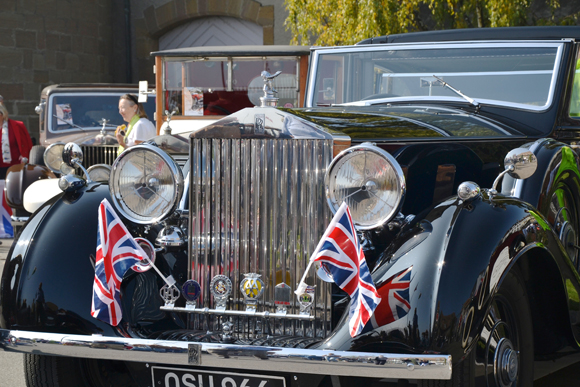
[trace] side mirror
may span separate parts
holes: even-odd
[[[81,164],[83,160],[83,153],[81,148],[77,143],[70,142],[65,145],[63,150],[62,157],[64,163],[73,168],[77,166],[77,164]]]
[[[43,112],[46,104],[45,100],[38,105],[35,107],[35,111],[38,115],[42,115]]]
[[[148,81],[139,81],[139,85],[138,100],[139,103],[146,103],[149,94],[155,94],[155,90],[149,90],[148,87]]]
[[[533,175],[537,168],[537,159],[533,152],[526,148],[517,148],[510,151],[505,157],[504,162],[505,170],[499,174],[497,178],[496,178],[490,191],[491,196],[497,194],[496,188],[500,180],[506,173],[516,179],[526,179]]]
[[[533,175],[537,168],[537,159],[533,152],[528,149],[522,148],[516,148],[509,152],[504,159],[504,165],[510,176],[517,179],[526,179]]]
[[[83,157],[83,153],[81,148],[77,143],[69,142],[64,147],[62,154],[63,166],[61,166],[61,171],[63,171],[63,175],[59,180],[59,187],[62,191],[67,192],[75,191],[89,183],[93,183],[88,172],[82,165]],[[76,167],[80,168],[88,179],[86,181],[78,176],[64,172],[63,168],[64,164],[72,168],[71,172],[73,172]]]

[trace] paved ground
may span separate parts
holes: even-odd
[[[548,376],[548,371],[544,370],[541,363],[536,365],[536,375],[547,375],[535,381],[534,387],[551,387],[556,386],[561,387],[576,386],[580,384],[580,355],[579,353],[572,363],[563,364],[564,368],[560,371]],[[23,354],[9,353],[0,350],[0,387],[26,387],[26,383],[24,378],[23,359]],[[0,239],[2,243],[0,246],[0,273],[2,273],[7,253],[12,243],[12,239]]]

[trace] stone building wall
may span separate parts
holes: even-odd
[[[117,17],[114,11],[118,10],[120,1],[109,0],[0,0],[0,72],[0,93],[12,118],[23,121],[34,138],[38,138],[38,117],[34,109],[38,103],[41,90],[48,85],[58,83],[88,83],[126,81],[121,70],[113,64],[114,54],[120,50],[114,47],[114,35],[122,32],[122,26],[114,23]]]

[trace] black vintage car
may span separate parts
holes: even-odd
[[[25,368],[30,385],[240,386],[420,385],[425,386],[532,386],[535,368],[556,365],[578,352],[580,337],[580,162],[576,142],[580,137],[580,26],[463,30],[395,35],[371,39],[353,47],[314,48],[311,52],[305,108],[272,108],[271,74],[264,74],[265,106],[240,110],[190,135],[188,163],[180,167],[158,142],[136,146],[118,156],[108,184],[88,182],[71,175],[60,180],[64,193],[50,200],[31,217],[12,247],[2,275],[0,313],[0,348],[25,353]],[[349,333],[349,297],[322,271],[313,268],[304,275],[307,288],[293,294],[333,214],[344,201],[348,204],[380,301],[361,333]],[[109,200],[132,236],[155,244],[155,270],[129,270],[122,279],[118,326],[91,317],[99,203]],[[63,159],[75,166],[79,150],[67,145]]]

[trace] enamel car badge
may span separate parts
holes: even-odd
[[[186,308],[194,309],[196,306],[196,302],[199,297],[201,293],[201,288],[198,282],[194,280],[187,280],[182,287],[182,293],[186,301]]]
[[[315,286],[307,286],[303,294],[298,295],[298,301],[300,305],[300,314],[303,315],[309,315],[314,300]]]
[[[180,294],[179,289],[178,289],[174,286],[170,286],[166,283],[160,290],[160,295],[162,299],[163,299],[165,303],[165,307],[174,307],[175,301],[179,300]]]
[[[283,314],[287,314],[287,309],[290,305],[291,297],[292,292],[290,286],[284,283],[281,283],[275,286],[274,293],[275,297],[274,298],[274,302],[276,306],[276,313]]]
[[[232,289],[232,282],[227,276],[223,275],[217,275],[210,281],[210,291],[214,298],[216,302],[215,308],[219,310],[225,310],[228,298],[231,293]]]
[[[253,272],[248,274],[244,274],[245,278],[241,281],[240,286],[240,290],[244,298],[244,302],[246,306],[246,311],[252,312],[256,310],[257,301],[263,293],[264,289],[264,281],[260,277],[262,276]]]

